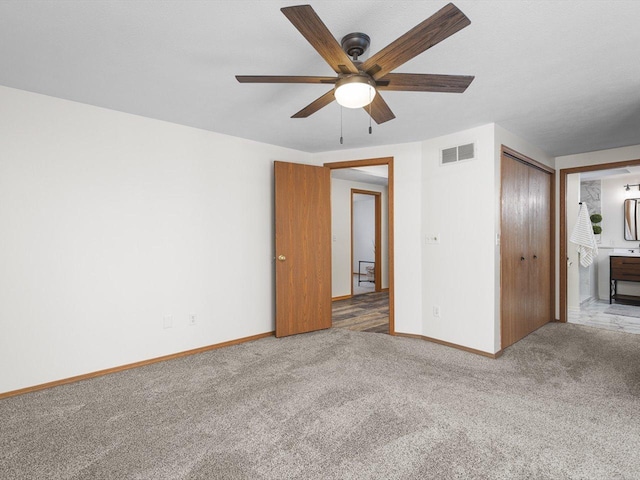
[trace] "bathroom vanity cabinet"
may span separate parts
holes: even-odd
[[[617,281],[640,282],[640,256],[620,256],[612,255],[610,258],[610,296],[609,301],[610,305],[614,301],[624,303],[640,304],[640,296],[617,294]]]

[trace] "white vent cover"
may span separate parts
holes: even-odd
[[[461,145],[444,149],[441,150],[441,165],[445,165],[454,163],[465,160],[470,160],[475,158],[475,143],[468,143],[470,144]]]

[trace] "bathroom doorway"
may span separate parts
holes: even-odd
[[[562,321],[623,332],[640,333],[640,282],[629,276],[627,270],[637,268],[640,281],[640,241],[636,235],[632,236],[629,231],[629,224],[625,221],[626,207],[632,199],[640,199],[640,161],[572,168],[560,171],[561,201],[561,233],[560,258],[567,262],[561,262],[560,303]],[[598,253],[591,264],[580,257],[575,243],[570,241],[581,208],[586,208],[596,241]],[[635,264],[639,266],[625,266],[625,271],[619,280],[611,280],[617,277],[617,263]]]

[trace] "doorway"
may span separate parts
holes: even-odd
[[[395,334],[393,304],[394,300],[393,281],[393,157],[375,159],[329,163],[325,164],[331,171],[332,185],[332,276],[333,323],[335,327],[361,331]],[[354,246],[354,196],[360,194],[374,197],[374,205],[379,202],[378,213],[380,220],[376,221],[375,236],[368,253],[359,253],[358,247]],[[354,287],[354,280],[361,271],[361,285],[363,280],[374,287],[369,292],[359,295]],[[334,196],[336,190],[342,190],[341,198],[347,202],[342,208]]]
[[[640,160],[593,165],[560,170],[560,321],[623,332],[640,333],[640,284],[625,270],[640,270],[634,263],[640,263],[640,242],[637,235],[637,225],[633,225],[635,233],[631,235],[629,222],[625,222],[626,208],[640,198]],[[598,227],[596,235],[598,254],[590,265],[584,265],[577,251],[576,245],[570,241],[580,208],[580,201],[588,209],[589,215],[599,214],[601,218],[591,218],[592,223]],[[616,262],[624,264],[625,274],[616,281]]]
[[[381,212],[382,208],[382,192],[351,188],[351,260],[353,276],[351,292],[352,296],[381,291],[381,266],[382,250],[381,245],[382,217]]]

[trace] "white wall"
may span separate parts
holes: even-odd
[[[421,317],[422,313],[421,264],[421,230],[419,221],[421,208],[420,178],[421,166],[421,143],[408,143],[393,145],[318,153],[313,156],[315,162],[320,163],[390,157],[394,157],[394,250],[395,330],[400,333],[422,334]]]
[[[423,335],[488,352],[495,352],[494,338],[495,304],[494,198],[495,180],[494,127],[492,124],[428,140],[422,143],[423,164],[422,171],[422,257]],[[441,149],[472,142],[476,142],[476,159],[442,166],[439,159]],[[440,237],[440,244],[427,244],[425,237],[436,234]],[[440,317],[433,316],[433,306],[440,308]]]
[[[351,189],[369,190],[381,192],[382,223],[381,227],[382,245],[381,283],[383,288],[389,288],[388,271],[388,200],[387,187],[378,185],[332,178],[331,183],[332,225],[332,298],[350,295],[352,286],[352,272],[358,270],[352,270],[351,265]]]
[[[499,349],[499,248],[494,239],[499,230],[499,147],[502,143],[545,163],[534,148],[494,124],[422,142],[309,154],[3,87],[0,89],[0,220],[3,227],[0,237],[0,365],[0,393],[20,388],[273,330],[273,202],[272,160],[319,164],[326,162],[394,157],[395,320],[397,332],[423,335],[494,353]],[[447,167],[438,167],[439,148],[477,141],[478,159]],[[440,233],[441,245],[424,245],[426,233]],[[442,317],[436,321],[432,316],[432,304],[441,306]],[[173,315],[173,328],[163,329],[163,316]],[[197,326],[187,326],[187,316],[196,313]]]
[[[640,159],[640,145],[631,146],[571,155],[556,157],[555,161],[557,170],[576,167],[601,164]]]
[[[352,272],[359,272],[359,261],[374,261],[376,248],[375,241],[375,197],[371,195],[356,194],[353,198],[353,240],[353,259]],[[365,267],[374,265],[368,264],[363,264],[360,273],[366,273]]]
[[[629,241],[624,239],[624,201],[628,198],[636,198],[640,197],[636,186],[628,195],[624,188],[626,184],[640,184],[640,175],[634,174],[620,176],[606,177],[602,180],[602,213],[603,219],[601,223],[603,230],[601,236],[601,243],[603,247],[620,248],[638,248],[640,241]]]
[[[229,340],[274,330],[273,306],[273,160],[311,162],[309,154],[8,88],[0,87],[0,354],[0,393]],[[163,316],[173,315],[174,328],[163,329]],[[197,314],[197,326],[186,326],[189,313]]]

